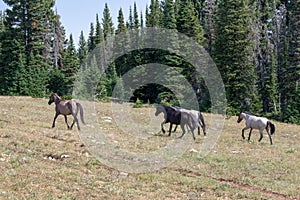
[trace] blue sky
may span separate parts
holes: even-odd
[[[97,12],[101,21],[102,17],[105,3],[107,3],[109,7],[114,24],[115,28],[119,9],[122,8],[125,16],[125,20],[128,20],[129,7],[132,6],[132,9],[135,1],[137,5],[137,9],[139,13],[142,11],[145,13],[145,6],[150,4],[151,0],[84,0],[56,0],[56,6],[58,13],[61,17],[61,21],[66,30],[66,37],[68,38],[71,32],[75,41],[76,45],[78,44],[78,40],[81,30],[83,30],[86,38],[87,39],[90,28],[90,24],[91,22],[95,23],[96,16]],[[0,0],[0,10],[4,10],[6,7],[2,0]]]

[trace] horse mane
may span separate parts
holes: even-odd
[[[65,100],[63,99],[56,93],[53,93],[50,95],[55,97],[55,101],[58,102],[63,101],[61,100]]]
[[[57,98],[62,99],[57,93],[53,93],[51,94],[57,97]]]

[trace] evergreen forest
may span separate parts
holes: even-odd
[[[9,8],[0,12],[0,95],[19,95],[37,97],[48,97],[49,93],[56,92],[66,98],[71,98],[74,82],[87,55],[111,36],[130,31],[142,32],[148,27],[171,29],[192,38],[210,54],[221,74],[226,91],[227,111],[228,115],[235,115],[242,110],[272,118],[280,121],[300,124],[300,0],[189,0],[151,0],[143,12],[138,11],[135,3],[129,7],[129,19],[124,18],[123,8],[119,9],[118,16],[111,16],[109,7],[106,3],[104,10],[95,14],[95,21],[90,23],[90,31],[86,37],[82,30],[79,40],[79,44],[74,44],[73,34],[67,36],[59,14],[55,9],[55,0],[3,0]],[[194,69],[187,63],[175,55],[165,52],[148,49],[141,49],[121,58],[110,64],[105,75],[99,79],[97,89],[97,97],[101,100],[111,97],[114,86],[121,76],[132,67],[147,63],[159,63],[174,67],[187,78],[196,93],[201,111],[210,112],[211,101],[205,83],[201,76],[195,75]],[[162,85],[149,84],[139,88],[134,93],[131,100],[153,103],[164,101],[174,104],[178,103],[173,93]],[[129,37],[125,45],[134,43]],[[117,24],[113,24],[113,17],[117,19]]]

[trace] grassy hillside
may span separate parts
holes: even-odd
[[[300,126],[280,123],[275,122],[276,130],[273,140],[274,145],[270,145],[266,133],[260,144],[258,131],[253,130],[251,143],[241,140],[241,131],[243,124],[236,124],[236,116],[225,121],[223,131],[216,145],[209,155],[201,158],[196,152],[203,139],[202,131],[200,136],[196,135],[196,140],[189,148],[184,155],[168,166],[160,170],[152,172],[139,174],[122,172],[101,164],[90,152],[86,145],[80,140],[76,127],[71,131],[67,130],[62,116],[58,117],[55,129],[50,129],[54,115],[54,105],[49,106],[47,103],[48,99],[35,99],[28,97],[0,97],[0,199],[300,199]],[[117,147],[140,152],[148,152],[162,147],[181,133],[180,127],[170,138],[160,134],[159,116],[148,131],[154,136],[142,141],[132,140],[132,136],[124,135],[115,123],[109,103],[96,103],[97,117],[103,133],[108,135]],[[134,120],[146,125],[149,118],[150,108],[130,109]],[[186,134],[181,140],[190,140],[191,134]],[[209,119],[211,114],[205,114],[205,119]],[[82,125],[82,129],[90,127]],[[209,131],[206,137],[210,137]]]

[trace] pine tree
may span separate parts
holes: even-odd
[[[283,105],[284,111],[283,116],[284,120],[292,122],[300,123],[300,112],[298,108],[300,107],[300,48],[300,26],[299,22],[300,16],[300,0],[289,1],[289,13],[288,17],[289,21],[288,34],[288,46],[287,53],[288,51],[287,64],[284,70],[285,90],[283,100],[284,100]]]
[[[202,25],[204,32],[204,38],[203,45],[207,52],[210,53],[211,53],[213,38],[215,38],[214,29],[214,24],[215,26],[214,19],[216,7],[216,0],[208,0],[206,1],[202,1],[200,5],[198,6],[199,12],[200,24]]]
[[[162,28],[168,29],[172,30],[172,32],[168,34],[167,34],[163,37],[166,37],[167,41],[170,41],[168,45],[172,48],[168,50],[172,50],[172,55],[169,51],[169,55],[165,55],[165,61],[163,61],[164,64],[179,67],[181,63],[178,58],[179,52],[178,53],[179,49],[178,33],[176,30],[176,21],[175,8],[173,0],[166,0],[163,5]],[[174,55],[174,53],[176,54],[178,55]]]
[[[76,97],[81,98],[87,99],[94,100],[96,92],[97,92],[97,87],[101,76],[97,62],[96,56],[97,55],[93,54],[91,56],[90,54],[86,61],[78,72],[78,77],[79,77],[74,83],[74,88],[73,93]]]
[[[163,10],[163,14],[162,21],[163,27],[167,29],[171,29],[175,30],[176,28],[176,21],[175,8],[173,0],[165,0]]]
[[[0,94],[5,95],[17,95],[21,93],[20,88],[19,82],[23,86],[27,86],[28,80],[25,79],[25,75],[24,70],[26,63],[25,52],[25,48],[20,43],[18,39],[13,39],[14,35],[15,34],[9,35],[10,31],[4,31],[3,34],[5,34],[5,40],[3,35],[1,35],[2,43],[3,47],[2,48],[0,63],[0,72],[1,76],[0,89]],[[28,94],[24,94],[23,91],[22,94],[25,95],[30,95]],[[22,90],[27,90],[25,88]]]
[[[150,8],[150,12],[147,8],[146,11],[146,26],[149,27],[160,27],[161,22],[161,18],[162,14],[160,8],[159,1],[157,0],[151,0]]]
[[[54,0],[44,0],[40,2],[30,1],[29,1],[23,6],[27,6],[28,10],[27,11],[27,28],[28,34],[25,33],[26,41],[26,52],[30,54],[32,51],[34,55],[43,55],[43,51],[50,52],[46,49],[47,47],[46,41],[48,35],[51,34],[51,29],[50,24],[52,25],[55,19],[55,15],[52,9],[54,5]],[[46,59],[44,53],[44,56],[41,56]]]
[[[136,2],[134,2],[133,16],[134,22],[134,30],[138,30],[139,28],[139,22],[137,9]]]
[[[144,27],[144,23],[143,14],[141,10],[140,17],[140,27],[143,28]]]
[[[110,96],[112,95],[114,88],[118,79],[118,78],[117,74],[115,65],[114,63],[109,66],[108,67],[107,71],[106,72],[106,77],[107,83],[106,87],[107,95]]]
[[[275,2],[272,0],[263,0],[253,5],[254,9],[253,10],[254,12],[252,16],[257,16],[252,19],[257,23],[252,23],[253,40],[255,56],[254,59],[256,67],[258,90],[262,104],[263,112],[268,112],[272,111],[276,112],[277,107],[276,104],[278,96],[277,85],[276,72],[275,45],[272,38],[274,32],[272,19],[274,19],[274,12]]]
[[[2,47],[3,33],[5,29],[4,20],[4,15],[2,11],[0,11],[0,64],[1,66],[1,62],[3,58],[2,57]],[[0,67],[0,95],[1,93],[1,82],[2,84],[4,77],[2,72],[3,70],[2,68],[4,67]]]
[[[134,26],[133,18],[132,9],[130,5],[129,10],[129,16],[128,21],[126,25],[128,30],[133,30]]]
[[[5,27],[4,22],[5,17],[3,11],[0,11],[0,32],[4,31]]]
[[[118,14],[118,23],[117,28],[115,32],[115,34],[118,34],[123,32],[127,30],[126,29],[124,18],[124,15],[122,9],[123,8],[120,8]]]
[[[203,38],[203,30],[200,24],[198,14],[195,9],[194,4],[191,0],[181,0],[176,2],[175,7],[177,9],[176,18],[176,23],[177,31],[184,34],[192,39],[200,45],[201,45]],[[201,78],[198,73],[194,66],[189,63],[187,63],[183,60],[181,64],[182,72],[186,77],[189,81],[197,95],[199,100],[203,101],[204,97],[200,97],[200,92],[199,88],[201,87],[200,82],[201,84]],[[200,52],[192,52],[193,50],[189,44],[185,44],[180,42],[181,53],[188,55],[194,54]],[[203,55],[196,55],[200,57]]]
[[[5,36],[10,36],[5,39],[8,44],[10,40],[16,39],[15,44],[24,47],[25,54],[19,54],[19,58],[24,56],[25,64],[21,65],[26,67],[20,71],[26,71],[26,75],[24,75],[28,81],[27,88],[23,88],[23,91],[29,91],[28,95],[42,96],[44,93],[47,81],[47,71],[52,63],[51,58],[51,37],[55,16],[54,11],[53,13],[54,0],[45,0],[37,2],[35,1],[23,1],[5,0],[4,2],[11,8],[7,10],[6,20],[6,28]],[[20,69],[15,68],[16,71],[9,70],[12,78]],[[9,59],[3,61],[5,66],[13,64],[8,62]],[[7,52],[5,57],[10,56],[11,53]],[[15,85],[17,84],[12,82],[11,85]],[[15,56],[16,60],[10,62],[14,62],[18,60]],[[15,81],[14,79],[10,79]]]
[[[103,13],[103,17],[102,21],[103,27],[103,34],[105,41],[109,36],[113,35],[114,31],[113,25],[112,18],[110,14],[110,11],[106,2],[105,7]]]
[[[56,11],[56,19],[54,23],[53,40],[53,57],[54,61],[53,61],[55,69],[56,68],[62,68],[62,54],[64,49],[65,35],[65,31],[60,21],[60,16],[59,16]]]
[[[88,48],[87,43],[85,39],[83,31],[81,31],[79,39],[79,45],[77,53],[77,56],[79,60],[79,63],[80,65],[83,64],[84,61],[88,53]]]
[[[97,13],[96,18],[96,32],[95,37],[94,41],[95,39],[95,44],[96,46],[100,44],[103,40],[103,34],[101,26],[98,15]]]
[[[254,68],[251,56],[252,56],[251,45],[249,34],[251,33],[249,26],[249,22],[251,21],[250,15],[251,13],[248,6],[247,1],[239,0],[240,1],[224,0],[218,6],[216,24],[216,39],[214,43],[212,51],[213,53],[213,58],[222,76],[226,91],[228,104],[234,113],[240,110],[242,103],[244,109],[251,109],[249,108],[255,104],[255,81]]]
[[[123,12],[121,8],[120,8],[118,16],[117,28],[115,32],[117,39],[115,40],[114,47],[119,54],[120,52],[123,56],[115,61],[115,66],[117,74],[120,75],[126,72],[128,63],[128,58],[126,55],[126,51],[127,51],[129,47],[130,39],[129,32],[125,24]]]
[[[78,57],[77,56],[76,49],[74,43],[72,34],[71,34],[68,41],[67,42],[67,46],[64,53],[63,64],[64,68],[62,69],[61,70],[66,78],[66,85],[68,93],[69,94],[71,94],[74,81],[75,81],[75,78],[80,66],[79,65]]]
[[[279,101],[280,108],[279,106],[279,108],[281,113],[283,113],[285,109],[285,91],[286,82],[284,77],[285,73],[284,72],[287,65],[287,56],[288,52],[287,51],[288,47],[287,34],[288,29],[287,24],[288,24],[287,9],[287,1],[279,3],[278,4],[280,5],[276,5],[278,9],[276,11],[275,16],[273,20],[274,29],[272,38],[274,42],[275,48],[274,47],[275,52],[277,69],[276,67],[277,75],[276,73],[278,85]]]
[[[45,61],[44,63],[42,55],[36,54],[35,55],[33,50],[29,56],[29,60],[28,64],[29,68],[27,69],[28,79],[28,87],[29,95],[33,97],[43,97],[46,90],[46,86],[48,81],[48,65]]]
[[[88,41],[88,45],[87,43],[88,48],[88,52],[90,52],[94,50],[96,46],[95,41],[95,32],[93,23],[91,23],[90,26],[90,31]]]
[[[145,13],[146,27],[150,27],[151,26],[150,23],[150,17],[148,5],[146,5],[145,12]]]
[[[198,19],[198,15],[194,7],[193,1],[192,3],[191,0],[181,0],[179,3],[178,8],[177,19],[176,17],[177,24],[177,28],[178,32],[182,33],[188,36],[193,38],[194,40],[200,44],[202,44],[201,43],[203,39],[203,31],[202,27],[201,27]]]
[[[59,96],[70,94],[70,92],[67,83],[66,78],[63,72],[60,70],[56,68],[54,68],[49,72],[49,76],[47,89],[52,92],[58,93]]]

